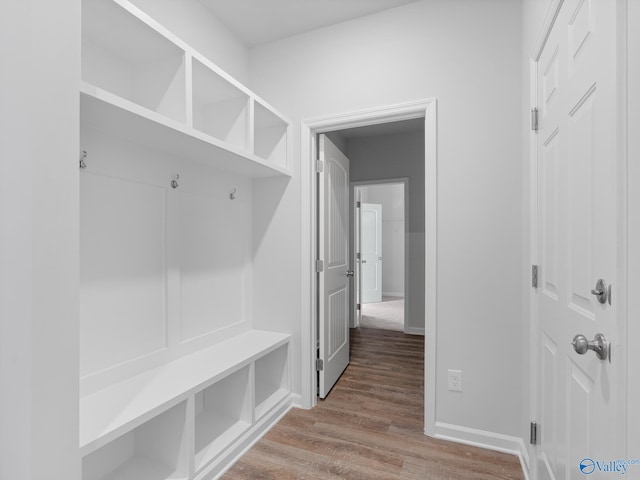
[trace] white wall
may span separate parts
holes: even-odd
[[[384,295],[404,297],[404,251],[405,231],[404,208],[404,184],[386,184],[384,185],[373,185],[362,188],[362,202],[382,205],[382,254],[383,258],[382,269],[382,290]]]
[[[460,1],[427,0],[252,49],[250,55],[251,87],[294,120],[294,153],[300,152],[298,124],[300,120],[432,97],[438,98],[438,329],[436,421],[507,435],[521,435],[521,394],[508,379],[519,379],[522,373],[521,338],[522,322],[521,259],[522,255],[521,136],[521,4],[510,0]],[[300,221],[307,222],[307,212],[301,212],[301,183],[298,165],[281,201],[284,206],[275,213],[262,241],[280,244],[283,255],[256,259],[274,275],[274,298],[257,299],[256,304],[271,306],[283,323],[299,324],[302,292],[300,277]],[[465,382],[463,394],[446,391],[446,369],[463,369]],[[294,388],[300,392],[300,359],[294,358],[295,374]],[[486,285],[496,289],[497,295],[486,295]],[[283,258],[292,262],[279,272]]]
[[[46,0],[8,0],[0,3],[0,57],[2,61],[0,86],[0,393],[0,478],[21,480],[80,479],[80,459],[78,449],[78,177],[78,95],[80,72],[80,0],[53,2]]]
[[[130,0],[134,4],[177,36],[209,59],[237,80],[246,85],[248,81],[248,48],[231,32],[201,3],[197,0]]]

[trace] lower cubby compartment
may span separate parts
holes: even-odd
[[[83,480],[186,480],[189,476],[187,458],[186,426],[187,402],[182,402],[131,431],[119,437],[92,453],[83,458]]]
[[[265,414],[284,398],[289,394],[288,357],[288,344],[285,344],[266,355],[256,360],[255,365],[255,413],[257,420]]]
[[[257,330],[249,330],[210,347],[183,357],[114,385],[82,397],[80,404],[80,448],[83,455],[83,480],[215,480],[245,451],[292,407],[292,395],[289,389],[288,357],[290,346],[290,335]]]
[[[252,423],[250,379],[251,367],[247,366],[233,373],[202,391],[198,392],[195,396],[195,465],[196,471],[200,470],[217,457],[233,442],[241,435],[250,429]]]

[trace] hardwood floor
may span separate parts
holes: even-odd
[[[352,329],[350,365],[326,399],[310,410],[293,409],[223,476],[224,480],[272,480],[302,479],[397,480],[524,479],[519,461],[515,456],[430,438],[423,434],[423,337],[377,329]]]

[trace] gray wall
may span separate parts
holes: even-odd
[[[424,301],[425,283],[425,223],[424,219],[425,213],[425,145],[423,132],[410,132],[398,134],[356,138],[347,140],[347,155],[350,160],[350,182],[373,181],[398,178],[408,178],[409,202],[407,206],[408,222],[409,260],[408,285],[404,286],[409,303],[405,315],[405,331],[413,333],[424,333],[425,307]]]

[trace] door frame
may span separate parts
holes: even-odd
[[[404,269],[404,299],[403,332],[410,334],[414,334],[414,332],[408,332],[406,328],[406,316],[408,312],[409,298],[409,284],[410,280],[409,271],[409,201],[409,179],[406,177],[384,179],[359,181],[351,182],[351,190],[350,194],[351,202],[351,212],[355,214],[356,210],[356,199],[355,192],[357,188],[370,186],[391,185],[403,184],[403,204],[404,216],[404,253],[403,257]],[[357,244],[358,238],[355,233],[358,228],[354,216],[351,226],[353,234],[353,247],[354,255],[357,250]],[[352,306],[352,325],[357,326],[357,299]],[[359,269],[354,267],[355,277],[354,285],[358,284]],[[354,290],[354,299],[356,298]]]
[[[628,409],[631,405],[628,400],[629,360],[634,350],[627,347],[632,344],[629,334],[629,271],[629,194],[628,174],[629,170],[629,144],[628,127],[629,123],[628,88],[628,42],[629,34],[627,14],[629,7],[629,0],[623,0],[618,3],[617,18],[617,66],[618,86],[617,113],[619,124],[617,143],[617,177],[618,207],[615,213],[617,217],[617,262],[618,276],[615,280],[615,298],[618,303],[619,339],[612,339],[613,355],[622,352],[619,378],[626,381],[619,386],[619,410],[627,421],[620,420],[620,426],[625,428],[621,433],[628,451],[628,429],[626,425],[630,415]],[[525,288],[528,288],[528,301],[529,329],[528,333],[531,347],[529,351],[529,420],[536,421],[540,413],[538,409],[540,390],[537,383],[539,371],[538,364],[540,360],[538,331],[539,325],[536,299],[537,289],[530,287],[531,265],[538,265],[538,215],[539,211],[538,182],[539,159],[538,154],[539,139],[536,132],[529,129],[528,165],[529,169],[529,200],[528,207],[529,255],[523,258],[530,260],[524,267]],[[537,66],[556,19],[565,0],[550,0],[548,9],[529,57],[529,98],[531,107],[539,105]],[[527,445],[530,460],[528,464],[530,478],[538,478],[535,446]],[[635,452],[620,452],[621,457],[625,455],[637,455]]]
[[[640,156],[640,139],[638,135],[630,136],[625,133],[628,142],[626,155],[628,170],[627,198],[628,206],[628,268],[629,276],[627,288],[629,292],[640,292],[640,164],[637,160]],[[627,2],[627,52],[627,75],[626,80],[629,85],[637,85],[640,80],[640,32],[630,26],[637,26],[640,21],[640,4],[636,2]],[[627,423],[636,425],[640,418],[640,409],[632,407],[640,403],[640,384],[636,383],[632,373],[627,367],[628,397]],[[637,88],[630,89],[626,100],[627,112],[627,132],[637,132],[640,127],[640,92]],[[630,348],[635,340],[640,338],[640,325],[637,321],[628,323],[627,332],[627,365],[638,365],[640,361],[640,352],[635,348]],[[627,438],[627,448],[630,455],[637,454],[640,444],[640,432],[636,429],[628,429]],[[640,296],[628,296],[628,304],[627,319],[640,318]],[[630,158],[636,158],[635,162],[630,161]]]
[[[301,355],[302,361],[300,405],[304,408],[310,408],[316,404],[316,374],[315,365],[317,338],[317,284],[315,265],[317,248],[316,169],[317,148],[316,141],[317,134],[344,129],[418,118],[425,118],[425,320],[425,433],[433,436],[435,432],[437,292],[437,121],[437,102],[434,97],[413,102],[384,106],[305,120],[301,121],[301,223],[302,267],[301,271],[302,303],[301,318],[310,320],[301,323]]]

